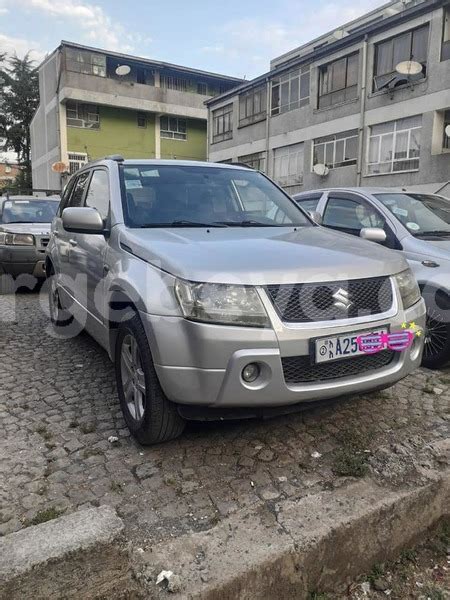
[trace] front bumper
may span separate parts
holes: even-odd
[[[22,274],[29,274],[39,278],[45,277],[44,265],[45,255],[45,251],[39,249],[34,246],[26,247],[20,247],[8,246],[6,247],[0,247],[0,272],[15,276]]]
[[[393,361],[385,367],[341,378],[297,384],[286,384],[282,363],[284,357],[309,355],[309,346],[311,338],[338,335],[387,327],[394,331],[399,330],[404,322],[414,322],[423,329],[425,325],[425,305],[422,299],[407,311],[399,310],[393,317],[352,325],[348,324],[324,327],[311,323],[309,327],[289,328],[271,318],[274,328],[268,330],[194,323],[179,317],[159,317],[141,313],[141,317],[149,339],[157,374],[162,387],[168,398],[177,403],[217,408],[242,407],[278,407],[331,398],[389,387],[410,374],[421,362],[423,347],[423,338],[416,338],[413,347],[405,351],[396,353]],[[241,377],[242,369],[250,362],[257,362],[263,366],[263,376],[254,384],[246,384]]]

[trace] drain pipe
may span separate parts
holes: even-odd
[[[361,91],[360,114],[358,145],[358,153],[357,176],[356,183],[357,187],[360,187],[362,182],[362,176],[364,157],[364,152],[365,146],[364,142],[365,122],[366,102],[367,80],[367,71],[368,43],[368,36],[366,35],[363,42],[362,53],[362,78]]]
[[[267,76],[266,81],[266,175],[270,177],[272,176],[272,160],[269,161],[269,155],[270,123],[270,110],[271,106],[270,91],[270,80]]]

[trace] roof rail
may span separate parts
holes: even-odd
[[[125,160],[123,156],[118,154],[115,154],[111,155],[105,156],[105,160],[112,160],[118,162],[124,162],[124,160]]]
[[[237,161],[235,162],[233,161],[229,163],[220,163],[220,162],[217,164],[229,164],[233,166],[238,166],[247,168],[251,170],[255,170],[254,168],[250,166],[246,163]]]

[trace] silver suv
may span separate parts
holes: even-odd
[[[45,267],[50,280],[50,312],[55,328],[63,334],[81,325],[104,347],[115,364],[118,392],[125,420],[138,442],[149,444],[173,438],[183,431],[185,419],[254,416],[273,409],[288,411],[300,403],[385,388],[403,378],[420,364],[423,347],[422,338],[416,336],[410,348],[400,352],[387,347],[376,353],[366,354],[356,341],[361,334],[377,333],[384,337],[412,322],[423,327],[426,310],[417,285],[404,259],[390,250],[318,226],[277,186],[262,174],[244,167],[197,162],[133,160],[114,157],[87,165],[68,182],[53,226]]]

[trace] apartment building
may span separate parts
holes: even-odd
[[[269,72],[208,101],[210,127],[208,140],[209,160],[220,162],[243,162],[265,172],[291,193],[309,189],[339,186],[406,186],[450,195],[450,139],[445,132],[450,120],[450,0],[395,0],[342,27],[272,60]]]
[[[38,188],[59,189],[67,176],[52,171],[53,163],[63,162],[71,173],[90,160],[117,153],[127,158],[150,158],[205,159],[207,150],[207,110],[204,104],[206,99],[225,92],[239,84],[242,80],[171,64],[97,49],[63,41],[58,48],[47,57],[39,68],[40,104],[31,124],[31,146],[33,187]]]

